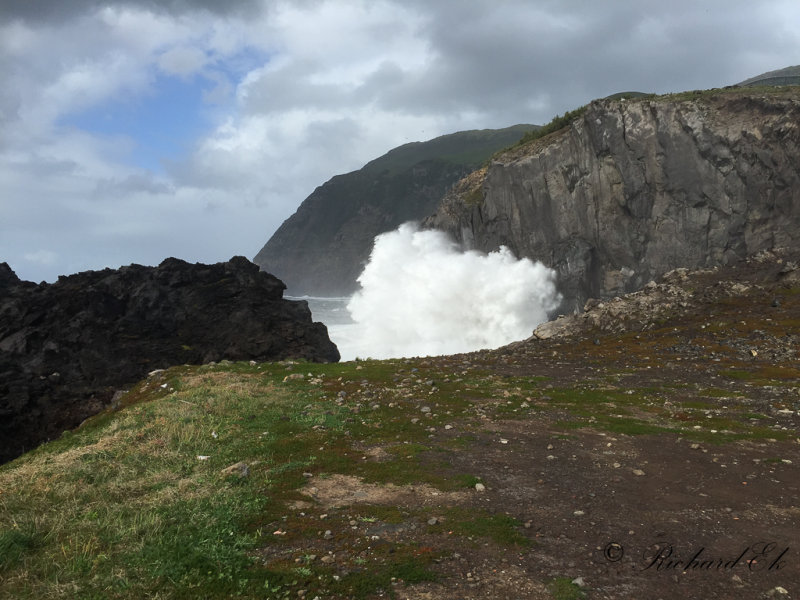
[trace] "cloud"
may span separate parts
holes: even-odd
[[[208,61],[206,54],[201,50],[196,47],[175,47],[163,53],[158,59],[158,65],[161,70],[168,75],[177,75],[181,77],[186,77],[198,73],[205,66]]]
[[[796,2],[751,3],[743,0],[603,2],[505,0],[491,4],[480,0],[311,0],[167,1],[144,0],[6,0],[0,13],[0,216],[0,259],[26,266],[30,279],[54,278],[59,273],[135,262],[158,262],[168,254],[192,260],[223,260],[234,254],[254,255],[277,227],[313,189],[336,174],[354,170],[397,145],[463,129],[507,126],[519,122],[543,123],[594,98],[625,90],[664,92],[727,85],[759,73],[800,62],[799,8]],[[50,252],[54,262],[30,261],[40,251]]]
[[[57,257],[55,253],[48,250],[36,250],[38,251],[26,253],[23,256],[25,260],[47,266],[55,264]]]
[[[113,2],[106,0],[43,0],[4,0],[2,12],[0,18],[7,20],[21,20],[33,23],[61,23],[110,6],[136,9],[151,12],[170,14],[174,16],[194,13],[198,11],[206,11],[219,16],[228,16],[251,17],[263,11],[264,3],[259,0],[227,0],[223,2],[216,0],[124,0]]]

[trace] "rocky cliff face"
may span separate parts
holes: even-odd
[[[0,462],[6,461],[104,409],[119,387],[136,381],[152,370],[178,364],[230,360],[275,360],[297,358],[326,362],[340,359],[324,325],[313,322],[306,303],[283,300],[284,283],[239,256],[226,263],[212,265],[192,264],[169,258],[156,268],[135,265],[62,277],[53,285],[21,282],[5,263],[0,264]]]
[[[367,164],[360,170],[333,178],[318,188],[303,202],[294,215],[287,219],[255,257],[254,262],[283,280],[293,294],[308,294],[334,296],[349,295],[359,287],[356,281],[368,258],[376,235],[395,229],[404,222],[421,219],[433,213],[445,192],[456,182],[486,160],[494,153],[514,143],[536,126],[517,125],[505,129],[461,132],[444,136],[425,142],[406,144]]]
[[[627,101],[602,100],[591,103],[579,118],[558,132],[501,155],[486,169],[472,174],[450,192],[426,225],[446,230],[468,247],[488,251],[504,244],[519,256],[535,258],[556,269],[563,298],[562,312],[579,310],[589,297],[608,297],[636,290],[663,273],[678,267],[703,267],[726,263],[766,249],[796,246],[800,240],[800,90],[796,87],[762,91],[723,90]]]

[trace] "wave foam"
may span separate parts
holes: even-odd
[[[486,255],[473,251],[462,252],[443,232],[420,230],[410,222],[393,231],[376,237],[370,260],[358,279],[361,288],[348,303],[348,309],[357,325],[358,333],[353,340],[362,352],[361,357],[382,358],[450,354],[497,347],[528,337],[537,325],[547,320],[547,312],[555,309],[561,300],[555,286],[555,271],[525,258],[518,261],[506,247]]]

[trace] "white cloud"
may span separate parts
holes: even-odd
[[[184,46],[173,48],[163,53],[158,59],[158,65],[161,70],[168,75],[177,75],[181,77],[186,77],[198,73],[207,63],[207,56],[203,51],[197,48]]]
[[[35,263],[47,266],[55,264],[57,259],[56,253],[48,250],[37,250],[37,251],[23,254],[25,260]]]
[[[170,253],[191,260],[222,260],[235,253],[253,256],[285,217],[316,187],[335,174],[353,170],[397,145],[467,128],[500,127],[520,122],[542,123],[595,97],[623,90],[672,91],[730,84],[761,72],[799,62],[800,35],[794,25],[800,18],[797,2],[759,3],[715,0],[699,4],[691,0],[596,3],[511,0],[493,4],[478,0],[411,0],[205,1],[93,0],[27,2],[12,0],[0,15],[0,258],[32,279],[53,278],[59,273],[131,262],[157,262]],[[203,115],[185,113],[186,122],[196,123],[197,139],[164,159],[164,172],[148,173],[133,160],[148,139],[139,131],[85,130],[66,125],[75,113],[102,125],[101,107],[146,104],[163,78],[207,82],[196,90]]]

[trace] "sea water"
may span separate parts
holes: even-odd
[[[367,338],[359,333],[361,328],[353,319],[347,307],[351,297],[331,297],[301,296],[297,297],[285,296],[290,300],[302,300],[307,302],[314,322],[321,322],[327,327],[329,337],[339,349],[342,361],[349,361],[358,358],[366,358],[370,357]]]

